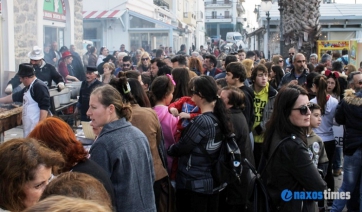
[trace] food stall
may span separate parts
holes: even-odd
[[[0,141],[2,141],[4,140],[3,136],[5,131],[6,131],[15,127],[22,125],[22,108],[21,103],[15,103],[11,104],[0,104],[0,129],[1,137]]]
[[[324,54],[328,51],[331,51],[331,53],[337,52],[338,51],[341,55],[342,57],[342,50],[346,48],[348,50],[350,50],[350,41],[346,40],[318,40],[317,43],[317,48],[318,58],[321,58],[323,54]]]

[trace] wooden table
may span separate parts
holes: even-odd
[[[4,139],[3,137],[3,133],[8,130],[18,126],[22,125],[22,107],[17,107],[19,108],[14,108],[1,113],[0,114],[0,131],[1,135],[2,135],[0,140],[2,141]]]

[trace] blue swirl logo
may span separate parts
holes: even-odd
[[[291,191],[287,189],[286,189],[282,191],[281,196],[282,200],[286,202],[290,201],[291,200],[293,195],[292,191]]]

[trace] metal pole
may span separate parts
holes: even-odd
[[[270,18],[271,20],[269,10],[266,14],[267,16],[266,20],[267,18],[267,41],[266,39],[267,44],[268,58],[270,60],[271,60],[270,55],[269,43],[270,39]]]
[[[254,32],[254,50],[256,50],[255,47],[255,39],[256,41],[255,36],[256,36],[255,32],[255,28],[253,28]]]
[[[280,54],[284,59],[284,50],[283,52],[284,48],[282,47],[284,47],[284,43],[283,26],[283,10],[284,10],[283,6],[283,2],[282,1],[284,0],[278,0],[279,9],[278,9],[280,12]]]

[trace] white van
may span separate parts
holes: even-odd
[[[243,41],[242,42],[242,37],[240,33],[238,32],[227,32],[226,37],[226,41],[231,43],[235,43],[238,47],[240,50],[240,46],[245,50],[247,47]]]

